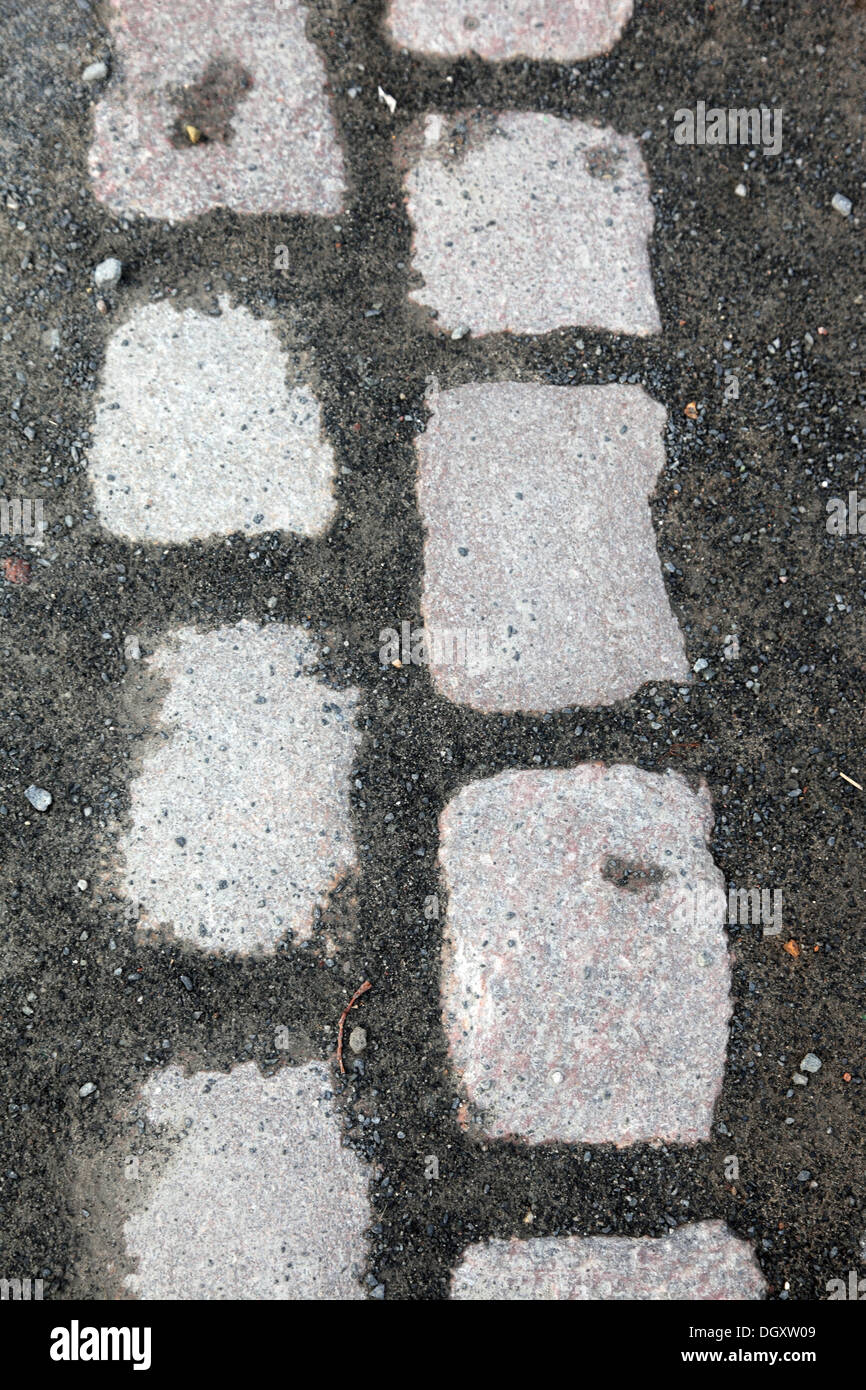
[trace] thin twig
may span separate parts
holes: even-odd
[[[346,1074],[342,1059],[343,1045],[343,1033],[345,1021],[350,1011],[362,995],[371,988],[371,982],[367,979],[354,994],[344,1009],[340,1017],[338,1029],[337,1059],[339,1063],[341,1074]]]

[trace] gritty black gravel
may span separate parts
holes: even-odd
[[[575,65],[426,61],[388,47],[374,0],[311,3],[308,31],[325,58],[349,174],[348,210],[336,218],[238,217],[221,210],[174,228],[144,219],[119,220],[93,199],[85,168],[94,90],[79,81],[83,66],[112,52],[97,5],[1,0],[5,55],[0,93],[0,412],[4,427],[2,495],[43,498],[48,532],[28,585],[0,579],[1,1030],[4,1080],[0,1145],[0,1275],[45,1278],[47,1298],[113,1298],[120,1288],[100,1283],[87,1249],[112,1242],[79,1198],[82,1155],[143,1153],[150,1140],[125,1118],[145,1077],[168,1061],[210,1071],[253,1059],[265,1070],[334,1052],[337,1018],[361,981],[373,983],[351,1020],[368,1030],[368,1048],[344,1079],[332,1069],[352,1142],[373,1166],[368,1292],[391,1299],[440,1299],[467,1243],[517,1234],[664,1234],[684,1223],[719,1217],[754,1245],[773,1298],[825,1299],[826,1282],[861,1266],[864,1207],[863,793],[839,777],[863,778],[864,537],[833,538],[825,529],[827,498],[865,489],[863,437],[863,3],[644,3],[611,56]],[[442,892],[436,869],[438,814],[459,786],[507,768],[564,767],[599,759],[707,779],[717,814],[711,850],[729,885],[783,890],[784,935],[729,926],[734,1010],[726,1073],[711,1142],[659,1148],[489,1142],[459,1125],[460,1085],[450,1069],[437,1004],[441,920],[424,915],[425,899]],[[555,384],[638,382],[668,409],[667,462],[652,503],[665,582],[692,662],[710,663],[686,687],[659,683],[612,707],[484,716],[437,698],[425,668],[379,669],[379,630],[419,618],[422,530],[414,492],[413,434],[425,424],[424,381],[434,372],[442,385],[507,378]],[[123,634],[140,633],[145,654],[177,624],[212,627],[244,618],[301,624],[319,641],[324,686],[363,691],[352,806],[360,865],[322,915],[311,943],[256,960],[204,955],[173,940],[137,940],[112,875],[142,737],[123,696]],[[649,342],[584,330],[452,341],[408,298],[411,237],[393,151],[409,123],[423,111],[529,109],[599,121],[641,137],[657,220],[650,254],[664,331]],[[337,516],[319,542],[278,534],[166,547],[126,544],[98,526],[84,466],[107,337],[136,306],[163,297],[216,312],[222,294],[277,323],[284,345],[304,353],[337,457]],[[672,113],[697,102],[784,109],[780,155],[675,145]],[[98,312],[91,270],[109,254],[124,262],[123,280]],[[824,1062],[807,1087],[791,1088],[791,1075],[807,1050]],[[52,791],[51,810],[37,813],[23,795],[31,782]],[[205,97],[218,79],[237,97],[245,77],[202,74]],[[0,561],[25,556],[19,540],[1,538]],[[847,220],[829,206],[837,190],[854,203]],[[723,638],[738,634],[740,658],[722,659]],[[739,398],[725,400],[726,371],[738,376]],[[394,115],[375,96],[379,85],[397,100]],[[205,112],[219,139],[226,111]],[[290,1029],[290,1051],[274,1046],[278,1028]]]

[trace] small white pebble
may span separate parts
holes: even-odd
[[[397,103],[395,98],[390,94],[385,92],[380,85],[378,88],[378,100],[386,105],[391,115],[395,112]]]
[[[53,799],[52,794],[45,789],[31,784],[25,791],[26,798],[35,809],[42,812],[46,811],[51,806]]]
[[[737,196],[742,197],[747,197],[747,188],[743,183],[739,183],[735,188],[734,192]]]
[[[118,283],[121,277],[123,268],[122,262],[114,257],[110,257],[101,262],[94,268],[93,277],[98,288],[114,288]]]
[[[838,192],[833,195],[831,202],[832,208],[843,216],[848,217],[852,210],[852,201],[844,195]]]
[[[77,886],[78,890],[83,892],[87,889],[88,885],[87,880],[83,879],[79,879],[77,882]]]
[[[87,84],[100,81],[106,77],[108,73],[107,65],[101,61],[97,61],[88,65],[83,71],[81,75],[81,80]]]

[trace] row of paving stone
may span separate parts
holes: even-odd
[[[615,702],[650,680],[682,680],[688,675],[683,640],[665,593],[648,500],[664,463],[665,410],[636,385],[557,387],[502,380],[428,392],[429,422],[417,441],[419,506],[425,529],[422,613],[431,641],[425,654],[434,682],[446,697],[484,710],[543,709]],[[320,408],[307,384],[285,384],[296,367],[282,353],[272,326],[223,300],[219,317],[176,311],[167,301],[137,309],[108,342],[89,467],[97,510],[104,527],[125,539],[177,544],[199,537],[283,530],[316,537],[334,516],[334,451],[322,431]],[[456,634],[470,648],[455,660]]]
[[[694,793],[677,773],[650,773],[629,765],[585,764],[572,769],[511,771],[471,783],[454,796],[441,815],[439,858],[447,900],[442,1007],[455,1065],[470,1096],[488,1115],[487,1132],[530,1139],[628,1143],[643,1139],[690,1142],[709,1137],[713,1104],[722,1080],[729,1011],[724,883],[706,847],[713,819],[707,789]],[[358,691],[330,692],[304,670],[315,660],[316,647],[300,629],[246,622],[203,634],[187,628],[173,633],[145,664],[167,684],[154,737],[131,787],[131,825],[124,842],[123,892],[133,901],[141,928],[170,926],[175,936],[205,950],[274,952],[289,932],[296,942],[310,938],[316,908],[355,861],[348,786],[360,737],[353,718]]]
[[[141,1100],[142,1112],[148,1123],[168,1126],[185,1136],[146,1207],[125,1221],[126,1246],[138,1269],[124,1280],[127,1291],[143,1299],[356,1299],[363,1296],[360,1279],[365,1263],[364,1229],[373,1219],[367,1200],[367,1174],[356,1154],[342,1146],[327,1069],[315,1062],[263,1079],[251,1062],[224,1074],[198,1074],[190,1079],[172,1067],[152,1077]],[[726,1299],[759,1297],[765,1285],[750,1247],[718,1221],[705,1221],[660,1239],[605,1237],[495,1241],[470,1247],[453,1275],[451,1293],[456,1299]]]
[[[316,213],[331,216],[342,209],[346,193],[344,161],[328,96],[324,62],[306,34],[308,10],[295,0],[192,0],[181,9],[167,7],[158,0],[118,0],[112,22],[114,78],[96,106],[90,169],[98,196],[116,210],[176,221],[224,205],[240,213]],[[633,0],[547,0],[541,5],[502,0],[484,4],[475,17],[454,0],[429,6],[425,0],[407,0],[392,6],[385,25],[392,38],[418,52],[452,55],[471,52],[496,60],[517,55],[566,61],[583,59],[610,47],[631,14]],[[541,134],[545,118],[528,116],[525,138],[548,158]],[[550,123],[547,138],[566,139],[566,123]],[[556,183],[568,195],[562,169]],[[189,144],[195,142],[195,159],[189,159]],[[578,150],[586,128],[578,127]],[[563,148],[566,159],[575,146]]]
[[[723,1071],[730,1004],[723,884],[707,848],[712,816],[707,790],[629,766],[583,765],[569,770],[506,772],[460,789],[441,814],[439,860],[447,898],[440,1005],[455,1073],[484,1134],[536,1142],[694,1142],[707,1138]],[[484,710],[547,709],[616,702],[650,679],[686,679],[684,644],[664,590],[647,499],[664,464],[665,410],[636,386],[555,388],[505,381],[428,390],[429,424],[417,440],[419,509],[425,528],[422,606],[432,680],[445,697]],[[355,861],[349,802],[359,691],[327,692],[310,671],[317,649],[300,629],[243,622],[211,632],[169,632],[144,664],[164,684],[159,720],[133,783],[121,878],[142,925],[162,925],[202,950],[275,951],[280,940],[309,938],[316,908]],[[653,222],[646,173],[633,137],[536,113],[431,113],[399,141],[419,288],[411,296],[430,310],[429,329],[458,337],[582,325],[641,335],[660,330],[646,249]],[[314,393],[268,323],[224,298],[215,317],[161,303],[135,309],[108,342],[89,465],[100,520],[125,539],[165,543],[262,530],[323,536],[334,515],[334,456]],[[223,204],[240,213],[336,213],[345,205],[344,169],[319,58],[295,0],[195,0],[182,8],[122,3],[114,18],[114,75],[96,105],[91,171],[98,197],[119,212],[180,220]],[[138,1297],[360,1297],[368,1209],[366,1168],[342,1143],[327,1070],[314,1062],[264,1079],[251,1064],[220,1075],[155,1072],[140,1102],[147,1119],[181,1138],[140,1207],[124,1223]],[[716,1222],[701,1222],[664,1239],[530,1239],[471,1247],[452,1279],[456,1298],[757,1297],[765,1286],[750,1248]],[[466,5],[395,0],[385,20],[393,41],[424,53],[579,60],[611,46],[631,14],[631,0]],[[484,647],[455,660],[454,631],[482,633]]]

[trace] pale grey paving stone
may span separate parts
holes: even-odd
[[[182,5],[168,5],[162,0],[115,0],[110,20],[114,53],[112,77],[94,112],[94,136],[88,162],[97,197],[117,212],[178,221],[224,205],[239,213],[315,213],[331,215],[341,210],[344,190],[344,166],[325,89],[326,77],[323,61],[304,33],[309,10],[295,0],[186,0]],[[187,123],[203,133],[197,144],[189,143],[183,128]]]
[[[766,1284],[750,1245],[733,1234],[723,1222],[714,1220],[683,1227],[666,1238],[578,1237],[500,1240],[470,1246],[452,1278],[452,1298],[462,1301],[677,1300],[758,1300],[766,1291]]]
[[[354,1300],[364,1297],[358,1278],[365,1260],[365,1230],[371,1220],[365,1168],[355,1153],[343,1146],[327,1068],[316,1062],[264,1078],[252,1062],[224,1073],[199,1073],[186,1078],[178,1067],[153,1074],[144,1090],[148,1121],[178,1136],[174,1150],[156,1182],[145,1208],[127,1219],[124,1229],[128,1253],[137,1260],[137,1272],[124,1280],[128,1289],[143,1299]]]
[[[317,647],[302,631],[276,624],[262,628],[246,621],[206,633],[181,628],[143,665],[168,684],[154,743],[131,787],[130,827],[122,844],[125,892],[139,907],[141,928],[169,925],[176,935],[206,949],[272,952],[289,929],[302,941],[312,933],[314,909],[355,861],[350,812],[349,780],[359,736],[353,722],[359,692],[353,689],[333,691],[302,671],[317,659]]]
[[[441,1009],[454,1067],[482,1130],[491,1136],[625,1145],[642,1141],[692,1143],[709,1138],[714,1104],[722,1083],[730,1012],[724,881],[706,848],[713,820],[707,788],[694,794],[678,774],[654,774],[626,765],[588,764],[565,770],[509,771],[461,788],[440,817],[440,858],[448,900],[444,937]]]
[[[219,316],[204,315],[191,308],[179,313],[167,300],[137,309],[109,338],[88,463],[98,515],[107,530],[130,539],[176,544],[221,533],[287,530],[315,536],[325,530],[337,507],[332,489],[335,455],[322,430],[320,406],[307,384],[286,385],[286,370],[292,366],[281,349],[274,326],[222,297]]]
[[[438,314],[438,327],[450,333],[464,328],[476,335],[503,332],[538,335],[562,326],[581,325],[642,336],[661,330],[647,249],[654,219],[646,170],[635,138],[609,129],[537,113],[464,112],[452,117],[430,114],[409,133],[403,157],[412,163],[405,180],[408,212],[413,226],[413,266],[423,285],[410,291],[410,298]]]
[[[474,53],[489,61],[518,57],[571,63],[605,52],[617,42],[634,9],[632,0],[521,0],[391,0],[385,25],[395,44],[415,51],[446,56]]]
[[[419,503],[425,527],[422,614],[432,633],[463,629],[488,634],[489,662],[456,660],[453,648],[433,643],[429,666],[435,684],[447,698],[484,710],[539,709],[611,703],[628,696],[649,680],[682,680],[688,677],[683,641],[664,588],[648,500],[664,462],[663,431],[667,412],[638,386],[553,387],[509,381],[465,386],[440,392],[434,383],[426,399],[433,416],[417,439]]]

